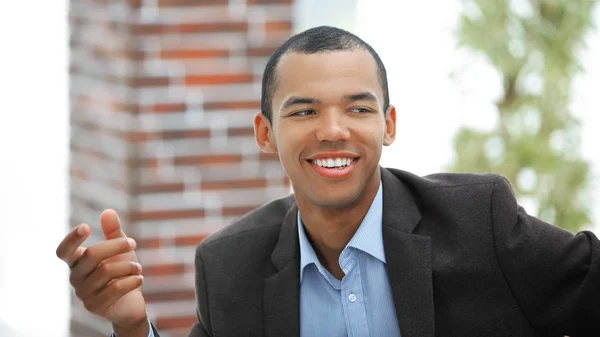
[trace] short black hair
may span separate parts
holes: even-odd
[[[372,55],[376,62],[378,68],[379,78],[383,90],[384,100],[384,115],[389,106],[389,94],[386,70],[382,61],[379,56],[371,46],[357,36],[345,30],[328,26],[321,26],[312,28],[293,36],[276,49],[268,61],[265,68],[262,81],[261,111],[272,123],[272,100],[276,86],[276,68],[282,56],[288,53],[294,52],[307,54],[311,54],[328,51],[341,51],[366,50]]]

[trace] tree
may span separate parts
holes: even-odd
[[[569,92],[573,76],[582,69],[575,54],[582,45],[585,32],[592,27],[591,13],[598,0],[524,0],[519,2],[507,0],[474,0],[465,2],[465,11],[462,15],[458,33],[459,45],[483,54],[491,64],[501,73],[503,80],[503,96],[495,103],[499,122],[495,129],[487,132],[461,127],[454,141],[456,155],[450,169],[456,171],[494,172],[507,177],[512,184],[518,197],[532,197],[538,204],[538,217],[568,230],[575,231],[590,223],[587,193],[586,188],[590,178],[589,164],[581,158],[579,142],[579,122],[569,111]]]

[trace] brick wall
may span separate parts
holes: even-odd
[[[289,193],[289,184],[276,157],[260,153],[253,140],[252,117],[259,109],[261,75],[268,57],[281,42],[291,35],[292,0],[95,0],[70,0],[70,49],[71,154],[70,177],[71,225],[87,222],[95,229],[88,245],[102,239],[97,218],[104,208],[114,208],[120,213],[127,234],[138,241],[138,256],[144,268],[145,280],[144,292],[149,305],[149,314],[164,336],[185,336],[195,319],[193,260],[195,246],[208,234],[226,225],[233,219],[267,201]],[[77,298],[72,296],[72,336],[106,336],[110,325],[87,314]]]

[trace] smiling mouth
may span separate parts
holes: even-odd
[[[324,158],[322,159],[307,160],[310,163],[319,167],[329,169],[342,169],[346,167],[352,165],[350,164],[359,158]]]
[[[354,169],[359,158],[327,158],[307,160],[311,165],[309,166],[323,178],[332,179],[340,179],[345,178],[349,176],[353,173]]]

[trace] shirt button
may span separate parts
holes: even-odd
[[[351,294],[348,296],[348,300],[351,302],[355,302],[357,298],[355,294]]]

